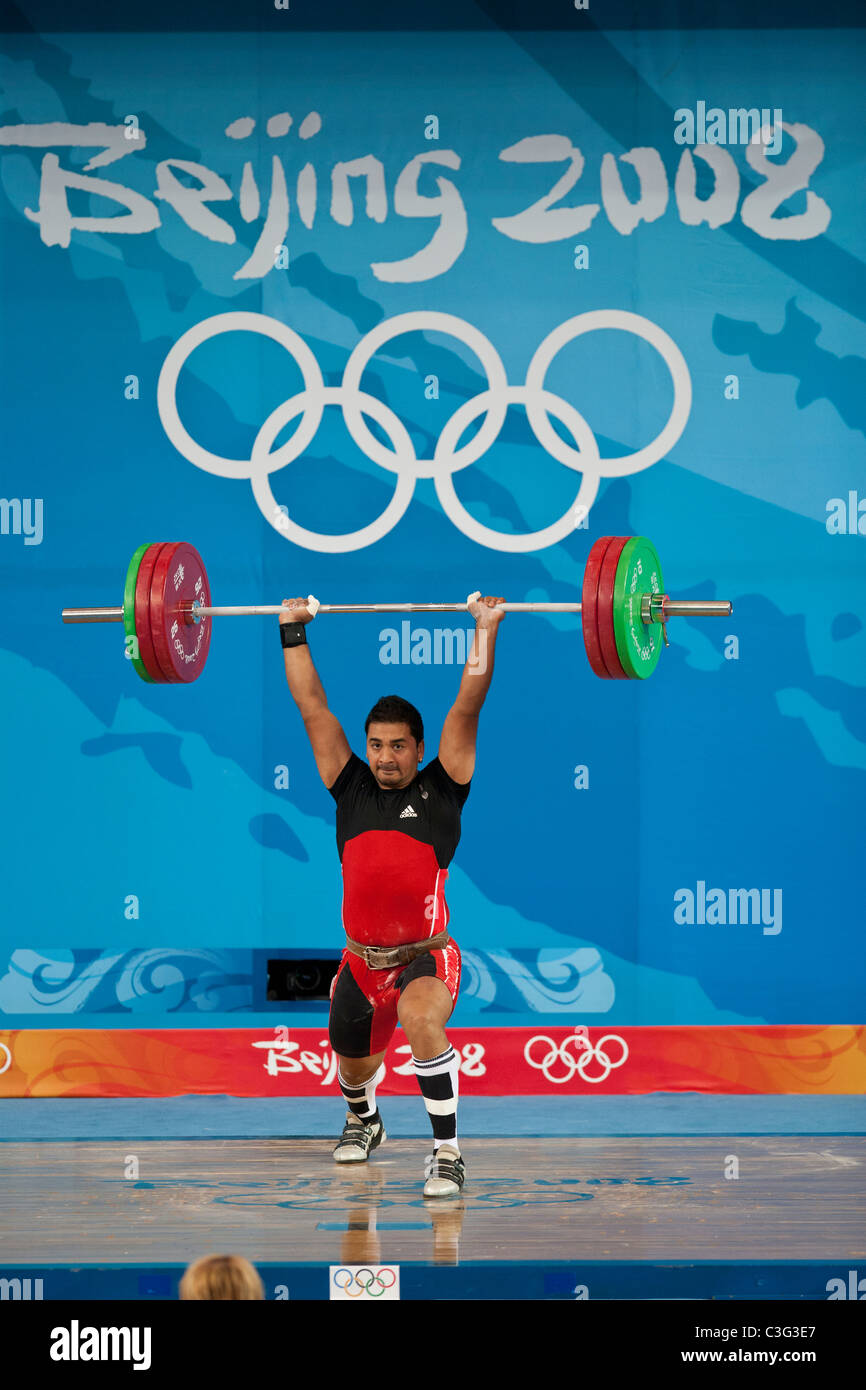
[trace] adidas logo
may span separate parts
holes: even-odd
[[[417,818],[417,814],[411,806],[407,806],[400,814],[400,818]]]

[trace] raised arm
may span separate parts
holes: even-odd
[[[474,771],[479,713],[487,694],[493,674],[496,638],[499,624],[506,614],[494,606],[505,602],[504,598],[487,596],[470,600],[469,610],[476,619],[476,629],[463,673],[457,697],[445,721],[441,735],[438,756],[443,768],[456,783],[464,784],[470,781]]]
[[[322,684],[313,662],[309,646],[304,644],[283,649],[286,676],[290,691],[302,717],[322,781],[328,789],[333,785],[351,755],[351,749],[340,723],[329,709]],[[280,624],[310,622],[312,617],[302,597],[283,601],[285,612],[280,615]]]

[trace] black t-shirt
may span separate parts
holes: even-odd
[[[448,867],[459,843],[461,812],[472,783],[457,784],[435,758],[422,769],[405,789],[381,789],[369,765],[353,753],[329,790],[337,804],[337,844],[343,871],[343,923],[349,937],[364,944],[388,945],[424,940],[448,926],[449,914],[443,893]]]

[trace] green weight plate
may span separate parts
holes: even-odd
[[[660,623],[645,624],[641,617],[641,599],[644,594],[664,592],[660,561],[654,548],[647,538],[638,536],[628,540],[621,553],[616,571],[613,599],[613,617],[617,651],[627,677],[643,679],[651,675],[658,661],[663,643],[663,629]]]
[[[148,683],[153,683],[153,678],[149,673],[141,657],[135,625],[135,604],[136,582],[141,561],[150,544],[146,543],[135,550],[129,565],[125,582],[123,606],[123,619],[128,648],[131,652],[132,663],[140,677]]]

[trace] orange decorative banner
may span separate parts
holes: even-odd
[[[863,1094],[866,1090],[866,1028],[840,1025],[794,1026],[452,1029],[448,1036],[461,1057],[461,1092],[475,1095],[620,1094],[691,1091],[712,1094]],[[337,1093],[337,1062],[324,1029],[279,1027],[273,1029],[177,1030],[25,1030],[0,1032],[0,1096],[149,1097],[195,1094],[226,1094],[236,1096],[311,1096]],[[388,1051],[382,1093],[415,1094],[416,1086],[410,1048],[397,1032]]]

